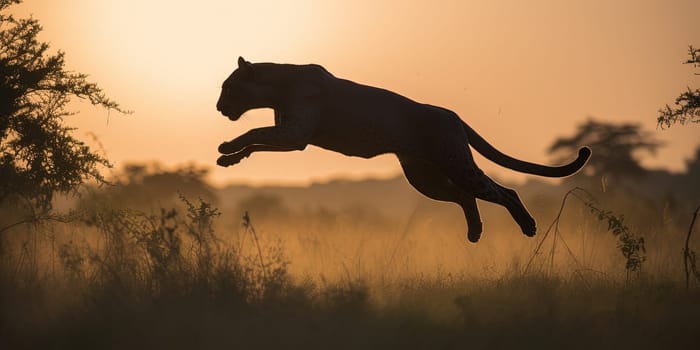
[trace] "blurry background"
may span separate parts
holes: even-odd
[[[589,117],[612,122],[637,122],[652,132],[656,127],[657,111],[697,80],[690,65],[679,64],[686,59],[687,44],[698,44],[700,3],[692,0],[662,1],[527,1],[199,1],[196,7],[173,1],[73,0],[68,3],[43,0],[28,0],[9,11],[25,16],[32,13],[44,27],[39,37],[67,53],[67,67],[90,75],[111,97],[136,113],[124,116],[85,106],[76,106],[82,113],[65,121],[78,128],[75,136],[84,140],[89,132],[98,138],[107,156],[118,168],[128,161],[158,161],[166,167],[191,162],[214,167],[218,144],[254,127],[273,124],[271,110],[251,112],[234,124],[217,113],[214,106],[223,80],[230,74],[239,55],[253,62],[319,63],[339,77],[390,89],[416,100],[452,109],[503,152],[534,162],[553,163],[546,149],[556,137],[570,134]],[[304,152],[257,154],[231,169],[213,168],[208,178],[216,184],[304,184],[334,178],[393,177],[401,172],[395,157],[384,155],[371,160],[347,157],[309,146]],[[645,155],[641,161],[646,166],[680,172],[700,141],[696,127],[680,127],[654,133],[668,144],[653,157]],[[496,178],[521,182],[525,177],[478,158],[479,165]]]

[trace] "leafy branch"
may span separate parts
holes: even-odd
[[[607,230],[613,234],[618,240],[617,247],[626,259],[627,278],[629,279],[629,274],[633,272],[637,273],[641,272],[642,265],[646,258],[645,242],[643,237],[640,237],[633,233],[631,231],[624,221],[624,215],[617,215],[611,211],[599,208],[594,200],[583,201],[590,210],[590,212],[596,215],[598,220],[603,222],[607,222]]]
[[[531,265],[535,257],[539,254],[542,247],[550,232],[554,229],[554,235],[551,253],[551,264],[553,264],[554,258],[554,254],[557,241],[560,241],[575,261],[575,256],[561,236],[559,232],[559,226],[564,208],[569,197],[572,196],[582,202],[598,220],[607,223],[607,230],[611,232],[618,240],[617,247],[626,259],[625,267],[627,281],[629,281],[631,273],[640,273],[643,264],[646,259],[645,243],[644,238],[633,233],[625,223],[624,215],[617,215],[612,211],[603,209],[598,205],[596,200],[589,192],[582,188],[578,187],[574,187],[564,195],[559,211],[554,220],[545,233],[535,250],[533,255],[528,262],[524,270],[527,271]]]
[[[686,91],[682,93],[675,99],[673,108],[667,104],[664,108],[659,110],[659,116],[657,120],[658,127],[667,128],[676,123],[683,125],[689,122],[694,123],[700,123],[700,89],[691,89],[689,86]],[[689,59],[683,64],[691,64],[695,68],[700,68],[700,49],[696,48],[691,45],[688,50]],[[696,75],[700,75],[700,73],[693,73]]]

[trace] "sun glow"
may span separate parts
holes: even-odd
[[[123,73],[140,74],[142,83],[153,83],[165,88],[171,87],[189,93],[199,91],[212,81],[222,80],[222,73],[233,69],[238,54],[253,58],[284,57],[294,56],[293,52],[303,50],[306,41],[313,37],[310,33],[313,22],[312,7],[306,6],[301,2],[239,1],[208,1],[198,2],[196,8],[187,3],[167,1],[111,1],[102,3],[101,13],[105,14],[101,33],[92,34],[92,41],[97,44],[100,50],[120,55]]]
[[[302,0],[224,1],[204,0],[199,2],[115,0],[74,0],[70,2],[26,0],[13,11],[19,16],[34,15],[45,28],[39,37],[51,44],[51,50],[65,50],[68,69],[89,74],[111,97],[136,113],[128,117],[95,118],[96,111],[81,107],[82,114],[68,121],[81,132],[93,132],[104,146],[108,157],[119,167],[123,162],[156,160],[171,165],[193,161],[212,167],[215,181],[307,183],[341,174],[350,177],[398,174],[401,170],[394,157],[387,156],[369,160],[351,158],[309,147],[306,151],[282,154],[260,153],[231,169],[215,168],[218,144],[251,128],[272,123],[270,112],[251,112],[234,124],[219,115],[214,108],[222,80],[234,69],[238,55],[254,62],[320,63],[338,76],[395,91],[422,102],[443,106],[452,109],[503,152],[540,164],[552,162],[545,149],[556,137],[571,133],[588,116],[614,121],[638,121],[653,130],[656,111],[688,86],[698,85],[691,68],[680,64],[688,44],[694,44],[700,28],[692,16],[700,10],[697,1],[670,6],[664,1],[560,2],[550,0],[520,1],[328,1]],[[688,127],[658,134],[669,143],[656,158],[644,158],[644,164],[681,171],[697,144],[697,129]],[[476,158],[487,173],[518,180],[517,174]],[[514,136],[512,130],[529,132]]]

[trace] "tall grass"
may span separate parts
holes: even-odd
[[[660,348],[695,347],[700,340],[695,324],[700,314],[697,289],[683,289],[679,253],[673,260],[659,259],[664,253],[651,253],[641,277],[625,283],[625,259],[618,250],[615,236],[601,233],[577,243],[570,230],[607,231],[607,223],[561,227],[560,238],[565,236],[577,264],[571,264],[567,255],[553,253],[546,260],[536,259],[532,269],[523,268],[540,241],[523,239],[515,228],[491,231],[478,246],[467,244],[458,224],[440,219],[444,217],[423,207],[399,225],[380,224],[375,216],[341,217],[325,213],[320,219],[299,214],[286,220],[256,221],[254,213],[247,214],[232,225],[218,225],[219,211],[206,202],[183,199],[180,206],[151,213],[101,208],[88,211],[73,223],[32,226],[6,243],[0,270],[0,345],[3,349],[26,348],[339,348],[344,349],[385,348]],[[560,212],[560,219],[583,214],[590,208],[571,206]],[[649,248],[660,239],[649,237]]]

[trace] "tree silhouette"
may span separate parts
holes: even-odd
[[[66,106],[75,96],[108,109],[124,112],[117,103],[107,98],[97,85],[86,80],[87,75],[64,70],[64,53],[59,51],[55,54],[48,54],[49,44],[38,41],[37,36],[42,29],[38,21],[32,18],[18,19],[3,12],[11,5],[18,4],[22,0],[0,0],[0,207],[20,201],[33,208],[50,209],[53,196],[56,192],[65,193],[73,191],[87,180],[105,181],[98,171],[98,166],[109,166],[108,160],[71,135],[72,128],[64,125],[64,118],[74,113],[66,111]]]
[[[638,153],[642,151],[653,153],[663,144],[655,139],[653,134],[641,130],[641,124],[632,123],[614,124],[590,119],[584,123],[579,125],[577,133],[571,137],[563,137],[556,140],[549,148],[549,153],[561,152],[567,154],[577,151],[581,146],[589,145],[593,152],[586,169],[597,176],[607,176],[617,178],[642,175],[646,170],[639,164]]]
[[[676,99],[674,103],[674,107],[667,105],[663,108],[659,110],[660,115],[657,119],[658,125],[662,128],[666,128],[676,123],[683,125],[688,122],[696,123],[700,122],[700,89],[692,90],[689,86],[686,91],[680,94]],[[700,68],[700,49],[689,46],[688,53],[690,57],[684,64],[691,64],[696,68]],[[700,75],[700,73],[695,73],[695,75]]]

